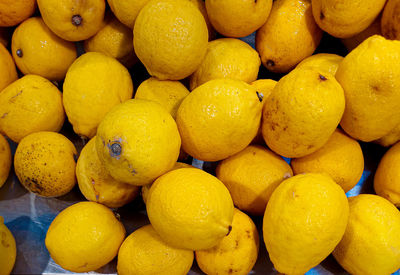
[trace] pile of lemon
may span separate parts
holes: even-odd
[[[12,160],[8,140],[18,144],[13,160],[15,172],[21,184],[29,191],[43,197],[58,197],[70,192],[76,184],[88,201],[75,204],[60,212],[48,229],[45,244],[53,260],[64,269],[75,272],[87,272],[97,270],[118,256],[118,274],[188,274],[195,258],[201,270],[207,274],[249,274],[259,255],[259,233],[250,216],[263,216],[262,236],[271,261],[278,272],[286,274],[304,274],[332,253],[339,264],[351,274],[390,274],[400,269],[400,188],[400,105],[400,0],[351,0],[195,0],[2,0],[0,4],[0,134],[0,166],[0,187],[7,180]],[[360,179],[364,168],[364,156],[358,141],[376,143],[390,148],[380,162],[374,178],[375,194],[364,194],[348,198],[345,193],[354,187]],[[110,208],[120,208],[140,195],[145,203],[150,224],[138,229],[127,237],[125,228]],[[16,255],[15,240],[0,216],[0,274],[9,274],[14,266]],[[345,57],[330,53],[313,55],[324,33],[340,39],[350,51]],[[88,142],[80,152],[70,140],[59,133],[67,117],[75,133]],[[151,77],[134,89],[129,69],[137,62],[142,63]],[[189,165],[188,156],[217,165],[215,176]],[[261,64],[271,72],[283,74],[279,81],[257,78]],[[247,36],[255,32],[255,49],[238,38]],[[77,41],[87,52],[77,56]],[[289,165],[281,156],[292,159]]]

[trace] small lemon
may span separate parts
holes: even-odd
[[[127,69],[115,59],[101,53],[95,52],[90,52],[80,56],[69,68],[63,86],[63,102],[68,119],[73,126],[75,133],[90,138],[96,135],[96,131],[99,124],[107,112],[113,107],[131,98],[133,93],[133,86],[131,77]]]
[[[228,1],[212,0],[206,0],[205,2],[207,11],[210,21],[216,30],[218,32],[227,37],[243,37],[249,35],[261,27],[267,19],[270,13],[272,5],[272,0],[260,0],[256,1],[252,0],[232,0]]]
[[[193,251],[173,247],[164,242],[151,225],[147,225],[138,229],[128,236],[121,246],[118,255],[118,259],[117,270],[119,275],[131,275],[135,274],[148,275],[158,274],[159,275],[186,275],[189,271],[192,265],[194,259],[194,255]]]
[[[97,33],[101,28],[104,16],[106,4],[104,0],[87,0],[83,1],[67,0],[60,0],[56,1],[50,0],[37,0],[39,9],[45,23],[55,34],[64,39],[70,41],[78,41],[87,39]]]
[[[343,59],[343,57],[336,54],[320,53],[321,54],[316,54],[306,58],[297,65],[296,68],[314,68],[320,70],[321,72],[328,73],[332,75],[335,75],[340,63]]]
[[[250,84],[256,89],[259,94],[262,94],[263,98],[263,101],[261,102],[265,103],[266,101],[266,100],[272,92],[272,91],[275,87],[277,83],[277,81],[270,79],[259,79],[257,80],[256,80],[251,83]]]
[[[382,35],[389,39],[395,39],[400,40],[400,2],[396,0],[388,0],[383,11],[382,15],[381,24]]]
[[[72,142],[62,135],[54,132],[36,132],[23,138],[18,145],[14,158],[14,166],[16,175],[23,186],[29,191],[41,196],[48,197],[55,197],[64,195],[70,191],[75,185],[76,181],[75,176],[75,172],[77,152]]]
[[[18,77],[15,64],[13,59],[9,51],[1,43],[0,48],[0,71],[2,76],[0,79],[0,92],[6,87],[14,81],[18,79]]]
[[[131,67],[137,62],[137,58],[135,54],[132,41],[133,37],[132,30],[118,21],[115,17],[111,16],[107,16],[103,24],[103,26],[95,35],[88,39],[84,43],[84,48],[86,52],[100,52],[106,55],[113,57],[119,61],[127,67]]]
[[[281,157],[264,147],[256,145],[250,145],[240,152],[220,162],[216,170],[216,175],[224,184],[228,189],[232,197],[234,204],[240,209],[254,215],[263,215],[269,199],[276,187],[285,179],[291,177],[293,174],[291,167]]]
[[[154,101],[162,105],[171,114],[174,119],[176,118],[178,108],[183,100],[189,93],[188,89],[179,81],[162,80],[152,77],[141,83],[137,90],[135,94],[135,99],[144,99]]]
[[[50,81],[40,76],[34,75],[27,75],[12,83],[0,93],[0,132],[4,134],[15,142],[19,142],[24,137],[29,134],[40,131],[51,131],[58,132],[61,128],[64,122],[65,116],[62,101],[62,93]]]
[[[0,3],[0,26],[5,27],[13,26],[17,25],[23,21],[28,18],[35,12],[36,8],[36,0],[2,0]]]
[[[343,38],[347,38],[355,35],[366,29],[376,18],[384,7],[386,0],[375,0],[366,2],[362,0],[344,0],[340,1],[322,0],[311,0],[312,10],[315,20],[320,27],[322,29],[334,37]]]
[[[388,40],[378,35],[374,35],[367,39],[345,57],[341,63],[335,76],[339,83],[343,86],[346,102],[346,107],[340,124],[344,131],[354,138],[367,142],[381,138],[389,133],[400,124],[400,87],[400,41],[392,40]]]
[[[15,29],[12,38],[12,53],[17,66],[23,74],[34,74],[39,75],[50,80],[63,80],[69,67],[77,57],[76,48],[74,43],[61,39],[51,31],[40,17],[33,17],[26,20]]]
[[[206,54],[201,64],[194,73],[190,76],[190,88],[191,90],[212,79],[224,78],[228,78],[242,80],[248,83],[252,82],[256,80],[261,62],[259,55],[250,45],[238,39],[230,38],[221,38],[209,42]]]
[[[374,187],[376,194],[381,196],[393,203],[396,207],[400,206],[400,171],[398,166],[400,158],[400,143],[397,143],[390,148],[385,154],[380,161],[377,169],[374,176]]]
[[[9,275],[11,272],[14,266],[16,259],[16,243],[14,237],[11,232],[4,223],[4,219],[1,215],[0,218],[0,274],[5,275]]]
[[[152,185],[152,183],[145,185],[141,187],[141,193],[144,203],[146,203],[147,202],[148,194]],[[194,166],[184,163],[180,162],[176,162],[172,169],[170,171],[182,168],[195,168]]]
[[[112,11],[119,21],[131,29],[133,29],[136,18],[141,10],[149,0],[107,0],[108,3]]]
[[[12,157],[10,147],[8,142],[0,133],[0,188],[3,186],[7,179],[10,171],[12,161]]]
[[[149,219],[155,230],[165,242],[175,247],[193,250],[207,249],[216,245],[228,234],[231,229],[234,208],[230,194],[222,182],[215,177],[199,169],[193,168],[183,168],[171,171],[158,178],[153,184],[149,192],[146,206]]]
[[[142,62],[150,74],[162,80],[168,79],[173,80],[180,80],[192,74],[199,66],[206,52],[208,40],[208,30],[203,16],[196,6],[189,1],[175,0],[150,0],[142,9],[136,19],[133,38],[135,51],[138,57]]]
[[[295,174],[310,173],[325,173],[332,177],[333,180],[342,187],[345,192],[349,191],[351,189],[357,184],[361,177],[364,169],[364,159],[362,150],[358,142],[345,134],[341,130],[337,129],[331,136],[327,142],[323,147],[311,154],[304,157],[293,159],[291,161],[291,165]]]
[[[272,93],[266,100],[263,111],[263,115],[262,134],[267,145],[275,152],[286,157],[301,157],[313,153],[324,145],[335,130],[339,123],[343,113],[345,105],[344,93],[342,88],[333,75],[326,74],[319,70],[306,68],[302,69],[300,68],[292,71],[288,74],[280,79]]]
[[[277,0],[273,2],[272,9],[267,21],[256,33],[256,48],[260,55],[262,63],[269,71],[281,73],[285,73],[291,70],[301,61],[312,54],[316,49],[320,42],[322,35],[322,31],[314,21],[311,8],[311,2],[307,0]]]
[[[361,274],[370,275],[391,274],[400,268],[400,215],[399,211],[395,206],[385,199],[376,195],[368,194],[362,194],[357,196],[349,198],[350,213],[346,230],[342,239],[333,252],[333,256],[344,269],[351,274]]]
[[[272,263],[278,272],[286,274],[303,274],[320,263],[332,252],[341,239],[346,229],[349,213],[349,207],[346,196],[342,188],[326,175],[309,173],[295,176],[284,181],[276,188],[269,201],[265,213],[263,223],[263,231],[264,241]]]
[[[183,149],[190,155],[198,159],[206,161],[216,161],[224,159],[244,149],[252,140],[256,135],[260,124],[262,105],[262,100],[257,93],[254,87],[240,80],[226,79],[216,79],[207,82],[194,90],[183,100],[178,110],[177,119],[177,123],[182,140]]]
[[[104,165],[100,160],[97,154],[96,147],[96,137],[94,137],[83,148],[78,159],[76,167],[76,174],[79,188],[87,200],[97,202],[112,208],[116,208],[121,207],[134,199],[139,193],[139,187],[133,186],[116,180],[110,176]]]
[[[235,208],[232,223],[232,229],[230,233],[222,239],[220,243],[214,247],[206,250],[199,250],[195,252],[196,260],[201,270],[205,273],[210,275],[225,274],[249,274],[256,262],[258,256],[259,246],[259,235],[256,227],[251,218],[244,213]]]
[[[61,211],[51,223],[46,235],[45,244],[49,252],[52,259],[63,268],[70,271],[79,273],[93,271],[107,264],[116,256],[121,245],[125,237],[125,229],[122,223],[117,219],[112,211],[103,205],[93,202],[79,202]]]
[[[145,185],[151,183],[158,177],[171,169],[174,165],[178,158],[181,142],[176,123],[170,114],[159,104],[152,101],[139,99],[132,99],[121,104],[112,109],[104,118],[99,126],[96,139],[96,146],[99,157],[112,177],[117,180],[135,185]]]

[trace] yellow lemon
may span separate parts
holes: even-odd
[[[5,27],[13,26],[17,25],[23,21],[28,18],[35,12],[36,8],[36,0],[2,0],[0,3],[0,26]]]
[[[265,24],[257,31],[256,38],[256,48],[261,57],[261,61],[268,70],[273,72],[284,73],[289,71],[305,58],[311,55],[319,44],[322,36],[322,32],[315,22],[313,18],[311,7],[311,2],[307,0],[278,0],[273,3],[271,12]]]
[[[1,43],[0,48],[0,71],[2,76],[0,79],[0,92],[6,87],[14,81],[18,79],[18,77],[15,64],[13,59],[9,51]]]
[[[253,87],[243,81],[230,79],[214,79],[200,86],[191,92],[183,101],[178,110],[177,119],[177,123],[182,140],[183,149],[190,155],[198,159],[206,161],[216,161],[224,159],[242,150],[250,143],[257,133],[260,124],[262,105],[262,99]]]
[[[316,22],[322,29],[334,37],[343,38],[347,38],[355,35],[366,29],[376,18],[384,7],[386,0],[375,0],[366,2],[361,0],[344,0],[340,1],[320,0],[311,0],[313,14]]]
[[[10,274],[14,266],[16,259],[16,243],[14,237],[11,232],[4,223],[4,220],[2,216],[0,216],[0,274],[5,275],[6,275]]]
[[[12,53],[17,66],[23,74],[36,74],[51,80],[56,80],[58,81],[64,79],[69,66],[73,63],[77,56],[75,44],[64,40],[55,35],[46,25],[40,17],[33,17],[26,20],[15,29],[12,38]]]
[[[145,185],[151,183],[158,177],[171,169],[174,165],[178,158],[181,142],[176,123],[170,114],[159,104],[151,101],[138,99],[132,99],[121,104],[112,109],[104,118],[99,126],[96,139],[96,146],[99,157],[112,177],[117,180],[135,185]]]
[[[7,179],[10,171],[12,161],[12,157],[10,147],[8,142],[0,133],[0,188],[3,186]]]
[[[232,229],[228,235],[223,238],[219,244],[212,248],[205,250],[199,250],[195,252],[196,260],[201,270],[205,273],[210,275],[215,274],[247,274],[251,271],[257,260],[259,248],[259,235],[256,227],[251,218],[244,213],[235,208],[232,223]]]
[[[132,30],[124,25],[120,22],[114,17],[108,16],[105,21],[102,28],[93,36],[84,42],[84,48],[86,52],[100,52],[116,59],[127,67],[131,67],[137,62],[137,58],[135,54],[132,42],[133,36]]]
[[[349,213],[349,207],[346,196],[342,188],[333,181],[328,175],[310,174],[297,175],[284,181],[276,188],[269,201],[265,213],[263,223],[263,231],[264,241],[272,263],[278,272],[286,274],[303,274],[320,263],[332,252],[341,239],[346,229]]]
[[[163,80],[167,79],[174,80],[180,80],[192,74],[199,66],[206,52],[208,40],[208,30],[203,16],[196,6],[188,1],[176,0],[151,0],[143,7],[136,20],[134,28],[134,46],[136,54],[151,75]]]
[[[388,0],[383,11],[382,15],[381,24],[382,35],[389,39],[395,39],[400,40],[400,2],[395,0]]]
[[[374,187],[376,194],[381,196],[385,198],[391,202],[396,206],[400,206],[400,173],[398,165],[400,158],[400,143],[397,143],[390,148],[385,154],[380,161],[374,177]]]
[[[341,63],[336,74],[336,78],[343,88],[346,100],[346,107],[340,124],[344,131],[354,138],[367,142],[378,139],[390,133],[400,122],[400,86],[400,41],[391,40],[387,40],[381,36],[374,35],[363,42],[355,49],[346,56]]]
[[[136,18],[141,10],[149,0],[107,0],[108,3],[112,11],[119,21],[131,29],[133,29]]]
[[[135,99],[142,99],[154,101],[165,107],[167,111],[171,114],[174,119],[176,118],[178,108],[183,100],[189,93],[188,89],[179,81],[162,80],[152,77],[141,83],[137,90],[135,94]]]
[[[281,79],[277,84],[272,93],[266,100],[263,111],[263,115],[262,134],[267,145],[275,152],[286,157],[301,157],[313,153],[324,145],[335,130],[339,123],[343,113],[345,105],[344,93],[339,83],[336,81],[334,76],[315,69],[303,68],[305,69],[295,69]]]
[[[138,229],[128,236],[121,246],[118,255],[118,259],[117,270],[119,275],[131,275],[135,274],[148,275],[158,274],[161,275],[186,275],[189,271],[192,265],[194,259],[194,255],[193,251],[173,247],[164,242],[151,225],[147,225]]]
[[[228,78],[242,80],[248,83],[252,82],[256,80],[261,62],[258,53],[248,44],[238,39],[230,38],[222,38],[209,42],[206,54],[201,64],[195,72],[190,76],[190,86],[191,90],[212,79],[224,78]]]
[[[367,194],[362,194],[357,196],[349,198],[350,213],[347,227],[342,239],[333,252],[334,257],[345,270],[351,274],[363,274],[368,275],[389,274],[393,273],[400,268],[400,214],[397,208],[384,198],[375,195]]]
[[[117,219],[112,211],[103,205],[93,202],[79,202],[61,211],[51,223],[46,235],[45,244],[53,260],[64,269],[74,272],[87,272],[96,270],[110,262],[116,256],[121,245],[125,237],[125,229],[121,222]]]
[[[364,162],[363,153],[359,144],[357,141],[349,137],[340,130],[336,130],[331,136],[327,142],[323,147],[311,154],[304,157],[293,159],[291,161],[291,165],[295,174],[310,173],[325,173],[332,177],[333,180],[342,187],[345,192],[349,191],[351,189],[357,184],[361,177],[364,169]]]
[[[127,69],[115,59],[101,53],[93,52],[89,52],[79,57],[69,68],[63,86],[63,102],[67,116],[77,134],[90,138],[96,135],[96,131],[99,124],[107,112],[113,107],[131,98],[133,93],[133,86],[131,77]]]
[[[139,193],[139,187],[134,186],[116,180],[110,176],[97,154],[95,136],[85,145],[80,154],[76,167],[76,174],[79,187],[85,198],[91,201],[97,202],[112,208],[116,208],[121,207],[134,199]]]
[[[343,59],[343,57],[335,54],[321,53],[320,54],[316,54],[306,58],[297,65],[296,68],[314,68],[321,71],[325,73],[328,73],[332,75],[335,75],[340,63]]]
[[[61,128],[64,122],[65,116],[62,101],[62,94],[51,82],[44,78],[36,75],[26,75],[11,84],[0,93],[0,132],[4,133],[8,137],[15,142],[19,142],[24,137],[29,134],[40,131],[51,131],[58,132]]]
[[[207,249],[216,245],[222,240],[224,236],[228,235],[231,229],[234,208],[230,194],[222,182],[215,177],[199,169],[193,168],[181,168],[167,173],[157,179],[153,184],[149,192],[146,206],[149,219],[155,230],[165,242],[175,247],[193,250]]]
[[[209,0],[205,1],[207,11],[210,21],[216,30],[218,32],[227,37],[243,37],[249,35],[261,27],[267,19],[270,13],[272,5],[272,0],[260,0],[256,1],[252,0],[233,0],[229,1]]]
[[[84,1],[66,0],[60,0],[56,1],[50,0],[37,0],[39,9],[45,23],[55,34],[64,39],[70,41],[77,41],[84,40],[94,35],[101,28],[104,16],[105,8],[106,5],[104,0],[88,0]]]
[[[359,33],[351,37],[341,39],[342,42],[348,50],[349,52],[356,48],[359,44],[361,44],[364,40],[373,35],[381,35],[381,16],[378,16],[371,25],[369,25],[366,29]]]
[[[56,197],[64,195],[70,191],[76,184],[75,173],[77,152],[72,142],[62,135],[54,132],[37,132],[24,137],[18,145],[14,158],[14,164],[15,172],[19,180],[24,187],[31,192],[44,197]]]
[[[229,190],[235,205],[240,209],[254,215],[263,215],[269,199],[276,187],[285,179],[291,177],[293,173],[291,168],[282,158],[266,148],[258,145],[250,145],[240,152],[220,162],[216,170],[216,175],[224,184]]]
[[[148,184],[141,187],[141,193],[144,203],[148,202],[147,201],[149,191],[152,185],[152,183],[150,184]],[[182,168],[196,168],[191,165],[184,163],[180,162],[176,162],[172,169],[170,171]]]

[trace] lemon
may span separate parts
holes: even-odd
[[[55,197],[64,195],[70,191],[75,185],[76,181],[75,176],[75,172],[77,152],[72,142],[62,135],[54,132],[38,132],[29,135],[22,139],[17,148],[14,158],[14,166],[16,175],[23,186],[29,191],[41,196],[48,197]]]
[[[19,142],[21,139],[29,134],[40,131],[51,131],[58,132],[61,128],[64,122],[65,117],[61,92],[49,81],[41,76],[33,75],[27,75],[12,83],[0,93],[0,132],[4,134],[15,142]]]
[[[148,216],[151,223],[155,230],[165,242],[175,247],[193,250],[207,249],[216,245],[228,234],[231,229],[234,208],[229,192],[223,184],[215,177],[199,169],[193,168],[181,168],[167,173],[160,177],[155,181],[150,189],[146,205]]]
[[[11,232],[4,223],[4,219],[1,215],[0,218],[0,274],[5,275],[6,275],[10,274],[14,266],[16,259],[16,243],[14,237]]]
[[[49,29],[40,17],[33,17],[26,20],[15,29],[12,38],[12,53],[17,66],[23,74],[34,74],[39,75],[50,80],[63,80],[69,67],[77,57],[76,48],[74,43],[61,39]]]
[[[266,22],[261,28],[257,30],[256,37],[256,48],[260,55],[262,63],[268,70],[273,72],[284,73],[288,72],[292,69],[301,61],[312,54],[319,44],[322,36],[322,32],[315,22],[312,13],[311,2],[307,0],[276,0],[273,3],[271,12]]]
[[[107,0],[108,3],[111,9],[114,14],[118,19],[118,20],[131,29],[133,29],[136,18],[140,11],[145,5],[150,0]]]
[[[5,27],[13,26],[17,25],[23,21],[31,16],[35,12],[37,4],[35,0],[4,0],[0,2],[0,26]]]
[[[343,59],[343,57],[336,54],[320,53],[321,54],[316,54],[306,58],[297,65],[296,68],[314,68],[320,70],[325,73],[328,73],[332,75],[335,75],[340,63]]]
[[[125,229],[121,222],[117,220],[113,212],[103,205],[93,202],[79,202],[61,211],[51,223],[46,235],[45,244],[53,260],[64,269],[74,272],[87,272],[96,270],[110,262],[117,254],[119,248],[125,237]]]
[[[83,148],[78,159],[76,167],[76,174],[79,187],[86,199],[100,203],[112,208],[116,208],[121,207],[134,199],[139,193],[139,187],[134,186],[118,181],[111,177],[97,155],[96,146],[96,139],[94,136]]]
[[[125,102],[115,107],[105,116],[98,129],[96,140],[96,146],[99,157],[112,177],[120,181],[135,185],[145,185],[151,183],[158,177],[171,169],[174,165],[178,158],[181,142],[176,123],[170,114],[160,104],[147,100],[133,99]]]
[[[311,0],[313,16],[318,25],[325,31],[334,37],[343,38],[347,38],[355,35],[366,29],[376,18],[384,7],[386,0],[375,0],[366,2],[361,0],[344,0],[340,2],[327,0]]]
[[[169,274],[184,275],[188,273],[192,265],[194,259],[194,255],[193,251],[173,247],[165,243],[150,224],[136,230],[130,235],[126,239],[121,246],[118,255],[118,264],[117,266],[118,274],[123,275],[138,274],[145,275],[160,274],[158,275]]]
[[[18,79],[18,77],[15,64],[13,59],[9,51],[1,43],[0,48],[0,71],[2,76],[0,79],[0,91],[2,90],[14,81]]]
[[[207,11],[210,21],[216,30],[223,35],[229,37],[243,37],[249,35],[261,27],[267,19],[270,13],[272,5],[272,0],[260,0],[256,1],[252,0],[232,0],[228,1],[210,0],[205,1]]]
[[[359,44],[361,44],[364,40],[373,35],[381,35],[381,16],[378,16],[371,25],[369,25],[366,29],[359,33],[355,35],[348,38],[345,38],[341,39],[342,42],[348,50],[349,52],[356,48]]]
[[[302,69],[300,68],[292,71],[288,74],[280,79],[271,94],[266,100],[263,111],[263,116],[262,133],[265,141],[270,149],[279,154],[286,157],[301,157],[313,153],[324,145],[335,130],[339,123],[344,111],[345,104],[344,93],[342,88],[333,75],[327,74],[319,70],[306,68]]]
[[[254,215],[263,215],[269,199],[276,187],[285,179],[291,177],[293,174],[291,167],[282,158],[266,148],[258,145],[250,145],[240,152],[220,162],[216,170],[216,175],[224,184],[229,190],[235,205],[240,209]]]
[[[333,252],[334,257],[343,268],[351,274],[363,274],[368,275],[389,274],[393,273],[400,268],[400,214],[397,208],[384,198],[370,194],[363,194],[349,198],[350,213],[347,227],[343,238]]]
[[[263,97],[263,105],[266,101],[266,100],[272,92],[272,91],[275,87],[277,83],[277,81],[270,79],[260,79],[253,81],[251,84],[257,91],[260,95],[261,93]]]
[[[232,229],[228,236],[224,237],[219,244],[212,248],[205,250],[199,250],[195,252],[196,260],[201,270],[205,273],[210,275],[215,274],[249,274],[256,262],[258,256],[259,244],[259,235],[256,227],[251,218],[244,213],[235,208],[232,223]]]
[[[212,79],[224,78],[228,78],[242,80],[248,83],[252,82],[256,80],[261,62],[258,53],[248,44],[238,39],[230,38],[221,38],[209,42],[206,54],[201,64],[195,72],[190,76],[190,86],[191,90]]]
[[[291,160],[291,165],[295,174],[310,173],[325,173],[332,177],[333,180],[342,187],[345,192],[349,191],[351,189],[357,184],[361,177],[364,169],[364,159],[362,150],[358,142],[345,134],[342,130],[337,129],[331,136],[325,145],[315,152],[309,155]]]
[[[367,142],[381,138],[391,132],[400,122],[400,95],[398,92],[400,88],[400,41],[392,40],[387,40],[381,36],[375,35],[367,39],[345,57],[341,63],[336,74],[336,78],[344,90],[346,101],[346,107],[340,124],[344,131],[354,138]]]
[[[84,1],[62,0],[57,1],[49,0],[37,0],[38,6],[43,19],[46,24],[55,34],[64,39],[70,41],[77,41],[84,40],[96,34],[101,28],[104,16],[106,4],[104,0],[88,0]]]
[[[395,39],[400,40],[400,4],[398,1],[394,0],[388,0],[383,11],[382,15],[381,24],[382,35],[389,39]]]
[[[142,9],[136,19],[133,38],[135,51],[138,57],[151,75],[163,80],[167,79],[174,80],[180,80],[192,74],[199,66],[206,52],[208,40],[208,30],[203,16],[196,6],[189,1],[175,0],[150,0]]]
[[[141,83],[137,90],[135,94],[135,99],[142,99],[154,101],[162,105],[171,114],[174,119],[176,118],[178,108],[183,100],[189,93],[188,89],[179,81],[164,80],[160,80],[154,77],[151,77]]]
[[[3,186],[7,179],[10,171],[12,161],[12,157],[10,147],[7,140],[0,134],[0,188]]]
[[[132,30],[120,22],[113,16],[108,16],[105,20],[102,27],[95,35],[88,39],[84,43],[84,48],[86,52],[99,52],[112,57],[119,61],[127,67],[131,67],[137,62],[137,58],[134,52],[133,43],[132,45],[133,35]]]
[[[206,161],[216,161],[224,159],[242,150],[250,143],[257,133],[260,124],[262,104],[262,100],[260,96],[253,87],[243,81],[230,79],[216,79],[207,82],[194,90],[184,99],[179,108],[176,121],[181,135],[183,149],[190,155],[198,159]]]
[[[342,188],[333,181],[329,176],[309,173],[311,174],[296,175],[284,181],[276,188],[269,201],[265,213],[263,223],[263,231],[264,241],[272,263],[278,272],[286,274],[303,274],[313,267],[317,265],[329,255],[340,241],[346,229],[349,213],[349,208],[346,196]]]
[[[68,119],[73,126],[75,133],[90,138],[96,135],[96,131],[99,124],[107,112],[113,107],[131,98],[133,93],[133,86],[131,77],[127,69],[115,59],[101,53],[95,52],[90,52],[80,56],[69,68],[63,86],[63,102]]]

